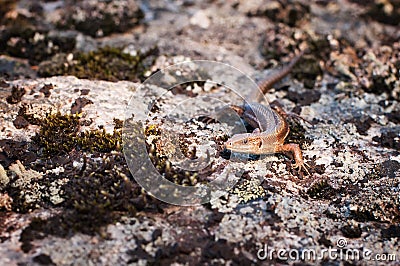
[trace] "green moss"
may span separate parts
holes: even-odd
[[[306,193],[312,198],[323,199],[331,199],[340,191],[337,191],[331,186],[327,180],[323,179],[316,182],[308,189]]]
[[[152,125],[148,125],[145,130],[145,135],[148,136],[152,135],[155,136],[160,136],[161,132],[161,131],[158,127],[158,126],[154,124]]]
[[[101,161],[96,158],[91,159],[87,158],[82,154],[75,154],[69,157],[70,159],[80,161],[82,158],[85,162],[83,168],[72,170],[72,161],[62,166],[68,170],[61,176],[69,181],[60,187],[60,196],[65,200],[57,207],[62,207],[57,214],[47,219],[38,218],[33,220],[23,231],[21,235],[22,248],[24,252],[29,252],[32,247],[31,242],[37,239],[41,239],[49,235],[53,235],[61,237],[69,237],[78,232],[90,235],[97,234],[106,238],[105,226],[118,220],[122,215],[127,216],[135,215],[137,210],[142,210],[147,207],[147,202],[152,203],[158,202],[151,198],[147,199],[139,185],[129,180],[129,170],[124,162],[122,152],[104,156]],[[42,179],[36,181],[38,185],[46,189],[50,187],[52,182],[60,177],[54,174],[48,174]],[[45,207],[48,202],[44,197],[40,205]]]
[[[240,182],[233,187],[230,191],[230,193],[235,194],[238,196],[241,203],[245,203],[262,198],[266,196],[266,193],[264,189],[260,184],[259,180],[241,180]]]
[[[23,186],[14,186],[12,181],[4,189],[13,199],[12,209],[16,212],[23,213],[39,208],[52,208],[57,207],[58,211],[53,217],[34,219],[23,231],[21,235],[22,250],[27,253],[32,249],[34,240],[43,238],[50,234],[62,237],[71,237],[77,232],[92,235],[107,236],[105,229],[108,224],[118,221],[121,216],[135,216],[137,211],[160,209],[162,204],[156,199],[146,194],[142,188],[133,179],[127,165],[120,145],[123,124],[122,120],[114,119],[115,128],[112,134],[108,133],[102,128],[95,130],[81,131],[81,127],[85,122],[80,115],[72,114],[49,114],[44,118],[34,117],[23,107],[19,114],[40,127],[39,132],[32,139],[31,143],[22,144],[0,141],[0,147],[11,160],[23,158],[28,152],[35,155],[32,160],[23,162],[26,169],[30,169],[44,173],[43,178],[32,178]],[[28,203],[24,195],[33,195]],[[54,202],[54,197],[63,200]],[[50,170],[60,168],[62,172]],[[157,131],[156,127],[150,130]]]
[[[214,170],[210,167],[205,169],[200,173],[193,171],[186,171],[179,168],[174,167],[169,160],[168,156],[164,154],[163,141],[161,138],[162,130],[156,125],[148,125],[145,130],[145,135],[149,137],[151,136],[151,143],[146,142],[148,154],[153,164],[158,171],[163,177],[172,182],[181,185],[189,186],[193,186],[200,182],[205,184],[206,180],[206,177],[210,175]],[[185,143],[180,143],[180,148],[183,153],[189,158],[193,158],[193,155]],[[181,142],[184,142],[184,139],[181,139]]]
[[[80,132],[80,127],[82,123],[80,115],[64,115],[58,113],[52,114],[41,120],[36,121],[41,128],[39,132],[33,139],[32,147],[36,147],[39,159],[31,164],[31,168],[38,170],[42,169],[50,170],[59,166],[61,161],[64,171],[60,174],[50,172],[45,174],[43,178],[30,180],[30,185],[26,188],[35,187],[39,188],[37,201],[27,205],[20,196],[25,194],[24,188],[8,187],[14,198],[13,210],[20,212],[25,212],[41,207],[55,207],[51,200],[52,188],[56,188],[58,196],[64,200],[56,205],[61,209],[59,213],[47,219],[34,219],[23,231],[21,235],[22,248],[24,252],[29,252],[33,246],[31,242],[37,239],[41,239],[50,234],[62,237],[69,237],[78,232],[91,235],[96,234],[106,237],[105,226],[118,220],[122,215],[127,216],[135,215],[137,211],[149,208],[157,208],[160,203],[155,199],[147,195],[137,183],[133,181],[120,147],[123,120],[114,119],[115,128],[113,134],[107,133],[102,129]],[[62,177],[62,182],[56,185]],[[77,167],[76,162],[80,163]]]
[[[115,128],[113,134],[108,133],[103,129],[101,129],[79,132],[81,120],[79,115],[70,115],[72,114],[63,115],[59,113],[49,115],[39,123],[41,127],[39,133],[32,138],[34,142],[38,144],[41,148],[44,154],[49,156],[63,154],[71,152],[73,150],[77,150],[93,152],[109,152],[113,150],[119,151],[121,150],[122,134],[120,128]]]
[[[46,77],[58,75],[72,75],[81,78],[106,80],[110,81],[127,80],[144,80],[146,71],[153,63],[158,50],[156,47],[153,48],[144,53],[138,52],[138,54],[134,56],[123,52],[121,48],[106,47],[86,53],[75,53],[72,60],[68,61],[66,55],[56,57],[51,61],[40,64],[38,74],[41,76]]]

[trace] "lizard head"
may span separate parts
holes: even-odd
[[[225,142],[225,148],[233,152],[243,153],[256,154],[260,154],[260,151],[262,147],[262,139],[256,134],[248,133],[245,133],[241,134],[237,134],[232,137]]]

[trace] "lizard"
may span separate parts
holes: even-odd
[[[245,121],[255,129],[252,133],[248,133],[236,134],[229,139],[224,143],[224,147],[232,152],[252,154],[258,155],[265,154],[289,152],[293,154],[295,161],[294,168],[298,168],[300,172],[303,168],[309,174],[307,169],[308,165],[304,161],[301,150],[298,144],[284,142],[290,131],[286,117],[287,115],[281,110],[271,108],[258,102],[263,96],[274,84],[282,79],[289,73],[305,52],[303,51],[293,58],[291,62],[276,73],[264,80],[259,86],[259,90],[255,91],[250,98],[250,101],[245,102],[242,106],[230,105],[231,108]]]

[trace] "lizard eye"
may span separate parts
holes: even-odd
[[[243,142],[243,144],[247,144],[248,143],[248,139],[244,139]]]

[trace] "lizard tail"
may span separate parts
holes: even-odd
[[[304,50],[303,50],[297,55],[293,58],[289,64],[285,66],[281,69],[271,76],[270,76],[264,81],[259,85],[260,90],[258,91],[257,92],[257,96],[254,98],[257,102],[261,100],[263,95],[269,90],[270,90],[273,85],[282,79],[287,75],[289,74],[292,69],[297,63],[304,54],[307,49],[306,49]]]

